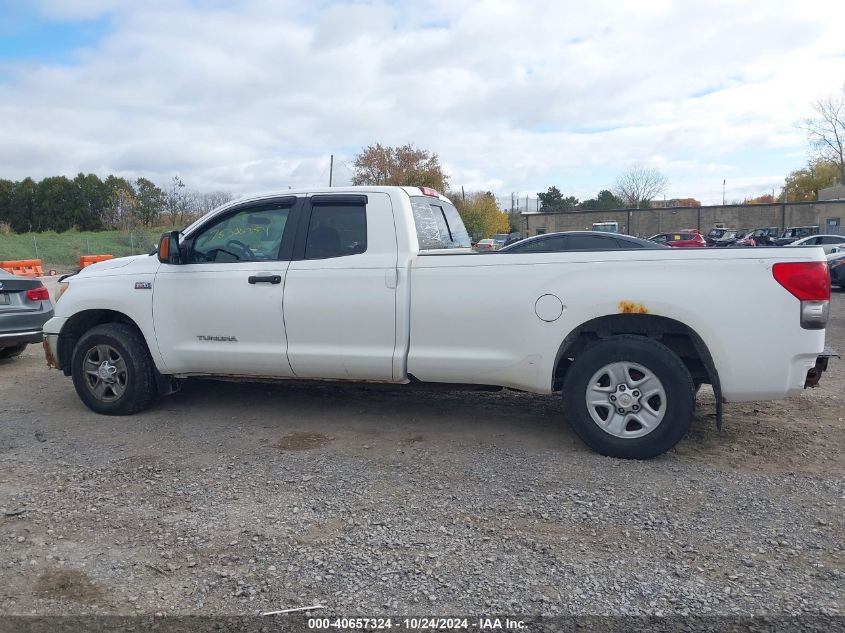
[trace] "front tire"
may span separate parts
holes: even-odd
[[[143,338],[137,328],[121,323],[107,323],[96,326],[84,334],[75,345],[71,362],[73,382],[78,395],[85,405],[94,412],[107,415],[129,415],[147,408],[155,398],[156,388],[153,363]]]
[[[571,427],[586,444],[603,455],[631,459],[646,459],[662,454],[676,445],[688,430],[693,416],[695,401],[695,389],[690,373],[679,357],[662,343],[641,336],[621,335],[602,340],[579,355],[567,370],[562,390],[565,414]]]

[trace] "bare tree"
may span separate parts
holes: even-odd
[[[164,192],[164,207],[165,211],[169,216],[169,225],[174,226],[182,223],[186,211],[185,184],[178,176],[174,176],[171,180],[168,187]]]
[[[818,100],[812,105],[818,117],[806,119],[802,127],[806,130],[811,145],[821,159],[837,165],[839,183],[845,184],[845,83],[840,92]]]
[[[197,217],[201,216],[216,208],[233,200],[234,196],[231,192],[223,190],[215,190],[217,191],[206,192],[199,194],[194,211]]]
[[[630,207],[638,208],[651,200],[664,191],[668,184],[668,179],[663,173],[656,169],[639,166],[634,166],[618,177],[614,186],[613,193]]]

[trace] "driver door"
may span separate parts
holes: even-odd
[[[300,204],[295,195],[243,204],[214,217],[185,237],[180,245],[180,264],[161,264],[153,285],[153,318],[158,346],[169,373],[289,377],[293,375],[287,356],[287,344],[282,305],[285,279],[290,260]]]

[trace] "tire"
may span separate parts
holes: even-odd
[[[603,455],[629,459],[647,459],[668,451],[678,443],[690,427],[695,405],[695,388],[688,370],[679,357],[661,343],[641,336],[623,335],[606,339],[592,346],[578,356],[567,370],[562,390],[565,414],[571,427],[588,446]]]
[[[14,358],[20,356],[27,346],[25,342],[24,344],[2,348],[0,348],[0,359],[9,359]]]
[[[77,394],[86,406],[94,412],[107,415],[129,415],[147,408],[153,401],[157,393],[154,372],[154,366],[144,339],[135,327],[120,323],[109,323],[96,326],[81,336],[74,348],[71,363],[73,381]]]

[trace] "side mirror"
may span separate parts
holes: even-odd
[[[162,234],[160,239],[158,249],[158,258],[161,263],[174,264],[180,264],[179,247],[179,231],[172,231]]]

